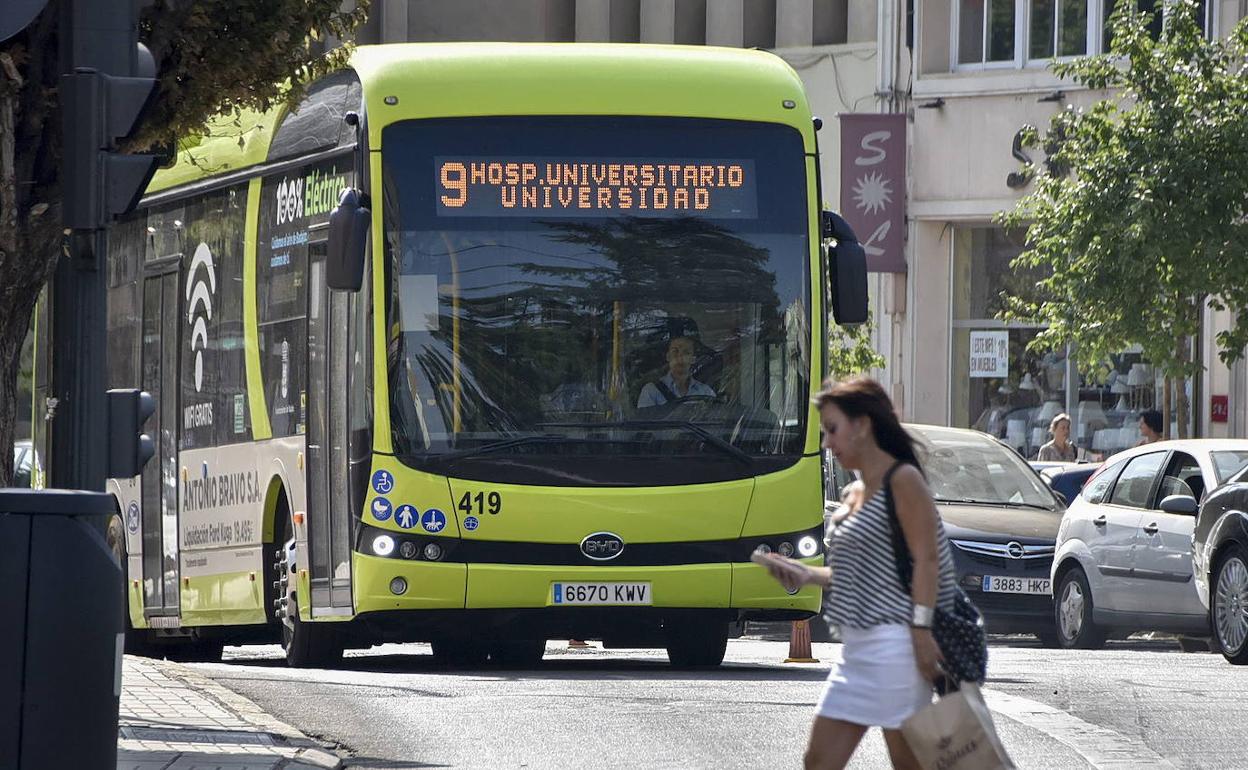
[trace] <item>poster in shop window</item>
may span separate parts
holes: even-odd
[[[970,350],[969,369],[971,378],[1006,378],[1008,374],[1009,343],[1007,331],[970,331]]]

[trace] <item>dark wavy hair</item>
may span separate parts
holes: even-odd
[[[878,446],[896,459],[913,465],[923,474],[923,468],[919,455],[919,444],[902,426],[895,412],[891,400],[881,385],[873,379],[863,377],[840,382],[825,379],[822,390],[814,397],[814,402],[819,408],[832,403],[849,418],[870,417],[873,435]]]

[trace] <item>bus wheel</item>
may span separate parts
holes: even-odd
[[[115,513],[108,522],[106,533],[106,542],[120,566],[122,578],[121,584],[122,588],[121,607],[122,617],[121,624],[124,634],[124,653],[146,657],[160,657],[160,652],[149,642],[147,630],[133,628],[129,614],[129,596],[127,572],[128,564],[124,525],[120,516]]]
[[[444,665],[456,667],[477,667],[482,665],[486,662],[489,655],[489,649],[479,642],[462,639],[444,639],[431,642],[432,653],[436,662]]]
[[[707,622],[703,623],[686,623],[669,625],[667,648],[669,660],[673,666],[682,668],[697,667],[715,667],[721,664],[725,655],[728,637],[728,625],[724,623]]]
[[[280,576],[280,587],[276,610],[282,622],[282,642],[288,665],[297,668],[314,667],[329,668],[341,662],[344,644],[338,629],[302,621],[299,616],[296,582],[297,558],[295,541],[291,539],[275,554],[280,561],[276,571]]]
[[[546,644],[546,639],[525,639],[492,643],[490,647],[490,658],[497,665],[509,668],[524,668],[537,666],[543,660]]]

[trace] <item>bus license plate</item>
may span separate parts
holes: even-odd
[[[552,605],[652,605],[651,587],[649,583],[626,583],[610,582],[601,583],[579,582],[575,583],[553,583]]]
[[[1024,594],[1051,594],[1051,582],[1049,578],[1026,578],[1002,576],[984,576],[982,586],[983,592],[994,592]]]

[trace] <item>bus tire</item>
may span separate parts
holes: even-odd
[[[540,664],[544,656],[546,645],[546,639],[523,639],[495,642],[490,647],[490,658],[493,663],[504,668],[531,668]]]
[[[443,639],[431,641],[432,655],[437,663],[452,667],[479,667],[486,663],[489,656],[489,649],[479,642],[463,639]]]
[[[128,558],[126,546],[125,528],[120,515],[115,512],[108,522],[106,530],[106,542],[119,564],[121,571],[121,588],[122,592],[121,609],[122,614],[121,625],[124,635],[124,653],[144,657],[161,657],[161,652],[149,641],[147,630],[134,628],[131,622],[129,610],[129,597],[127,573]]]
[[[281,561],[279,572],[281,576],[278,609],[282,624],[282,643],[288,666],[296,668],[329,668],[340,664],[345,646],[339,630],[329,625],[304,622],[299,617],[297,585],[297,561],[296,544],[292,537],[279,550]]]
[[[698,668],[719,666],[725,656],[728,638],[728,623],[705,622],[703,623],[681,623],[672,625],[668,630],[667,653],[672,665],[679,668]]]

